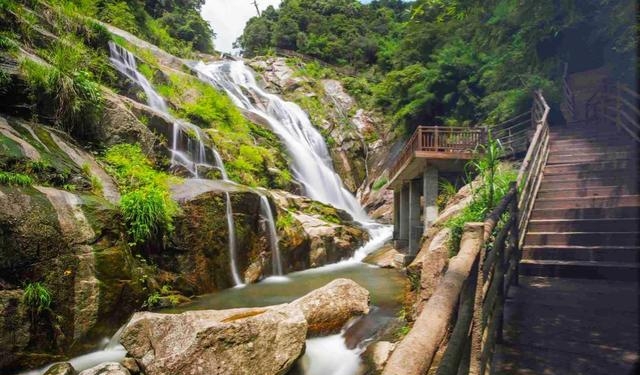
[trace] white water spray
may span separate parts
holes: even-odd
[[[314,128],[305,112],[295,103],[285,101],[276,95],[270,94],[258,86],[252,71],[241,61],[224,61],[208,64],[198,63],[194,68],[202,79],[225,91],[237,106],[244,110],[262,118],[269,123],[271,128],[284,144],[292,161],[291,167],[296,179],[303,184],[306,195],[314,199],[344,210],[350,213],[354,219],[365,222],[370,220],[353,195],[345,189],[339,176],[333,169],[331,159],[322,135]]]
[[[266,219],[272,257],[272,275],[280,276],[283,275],[283,270],[282,263],[280,255],[277,232],[274,219],[270,205],[268,200],[266,196],[262,195],[261,194],[260,199],[261,215]]]

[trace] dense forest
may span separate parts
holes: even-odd
[[[410,3],[393,0],[374,1],[369,4],[362,4],[355,0],[284,0],[278,10],[271,7],[249,21],[238,43],[248,57],[283,50],[292,50],[350,70],[351,76],[344,81],[352,93],[383,109],[394,122],[408,131],[418,124],[469,124],[481,122],[495,123],[521,112],[527,107],[531,90],[541,87],[552,102],[559,103],[558,79],[563,72],[564,61],[568,63],[570,73],[607,65],[616,78],[632,83],[635,79],[636,33],[636,2],[621,0],[587,0],[578,2],[565,0],[524,1],[512,0],[420,0]]]

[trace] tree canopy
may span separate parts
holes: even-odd
[[[635,2],[630,0],[483,0],[418,0],[412,3],[390,0],[362,4],[355,0],[284,0],[279,9],[269,8],[261,16],[250,19],[238,43],[248,57],[277,49],[293,50],[338,66],[351,66],[366,83],[358,86],[371,103],[378,105],[399,125],[410,131],[418,124],[458,124],[500,121],[528,108],[531,90],[541,88],[552,102],[559,101],[559,79],[563,71],[563,63],[568,62],[570,72],[607,66],[615,78],[635,84],[637,31]]]

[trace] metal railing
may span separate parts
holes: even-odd
[[[571,120],[575,120],[576,116],[576,111],[575,96],[571,87],[568,80],[568,63],[565,61],[562,79],[562,86],[564,97],[564,102],[571,116]]]
[[[636,141],[640,142],[640,110],[638,106],[640,102],[640,94],[639,94],[621,83],[604,80],[601,86],[585,105],[586,120],[590,123],[599,123],[607,125],[615,126],[620,130],[624,130]]]

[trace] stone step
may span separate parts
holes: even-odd
[[[626,144],[612,145],[606,145],[594,144],[586,145],[578,147],[568,147],[564,146],[558,147],[550,147],[550,155],[554,156],[598,153],[623,152],[636,152],[636,150],[633,146]]]
[[[578,189],[585,188],[602,187],[614,185],[626,185],[630,189],[631,187],[636,185],[634,181],[629,181],[628,176],[610,176],[609,173],[603,173],[601,177],[597,177],[577,179],[567,179],[564,175],[554,176],[545,176],[540,185],[540,191],[567,189]]]
[[[615,186],[602,186],[590,187],[555,189],[548,189],[540,190],[536,199],[555,198],[565,198],[590,197],[624,195],[628,195],[636,192],[637,188],[623,185],[619,185]]]
[[[636,218],[594,219],[536,219],[529,221],[528,230],[531,232],[616,232],[632,232],[639,229],[640,219]]]
[[[520,266],[520,274],[524,276],[539,276],[550,277],[573,278],[598,279],[633,281],[638,281],[639,277],[640,267],[638,263],[609,262],[587,261],[568,261],[546,260],[538,260],[526,259],[521,261]]]
[[[606,208],[627,207],[631,206],[636,207],[640,206],[640,195],[623,195],[621,196],[610,196],[588,197],[564,198],[550,198],[536,199],[534,206],[534,210],[553,209],[573,209],[596,208]]]
[[[565,246],[569,245],[584,246],[598,246],[602,245],[611,246],[640,246],[640,232],[635,231],[633,232],[554,232],[538,232],[528,231],[525,237],[525,244],[529,246]]]
[[[544,260],[581,261],[596,261],[617,262],[636,263],[640,262],[640,247],[591,246],[532,246],[524,245],[522,255],[523,259]]]
[[[588,163],[572,163],[562,164],[546,165],[544,168],[544,173],[545,177],[549,175],[573,173],[574,172],[596,172],[624,170],[628,170],[632,172],[638,172],[638,164],[636,160],[610,160],[608,161],[603,161]],[[582,178],[591,177],[588,175],[583,175]]]
[[[610,145],[608,146],[628,145],[631,143],[629,139],[623,136],[614,135],[612,136],[587,138],[579,137],[567,137],[559,139],[550,139],[550,149],[555,150],[561,148],[584,147]]]
[[[622,151],[618,152],[598,152],[579,154],[580,153],[568,154],[557,154],[551,153],[548,158],[547,165],[560,164],[586,163],[610,161],[625,160],[635,160],[636,154],[628,151]]]
[[[531,220],[558,219],[608,219],[617,218],[640,217],[640,207],[634,206],[619,206],[621,207],[591,208],[573,209],[559,208],[537,209],[532,210]]]

